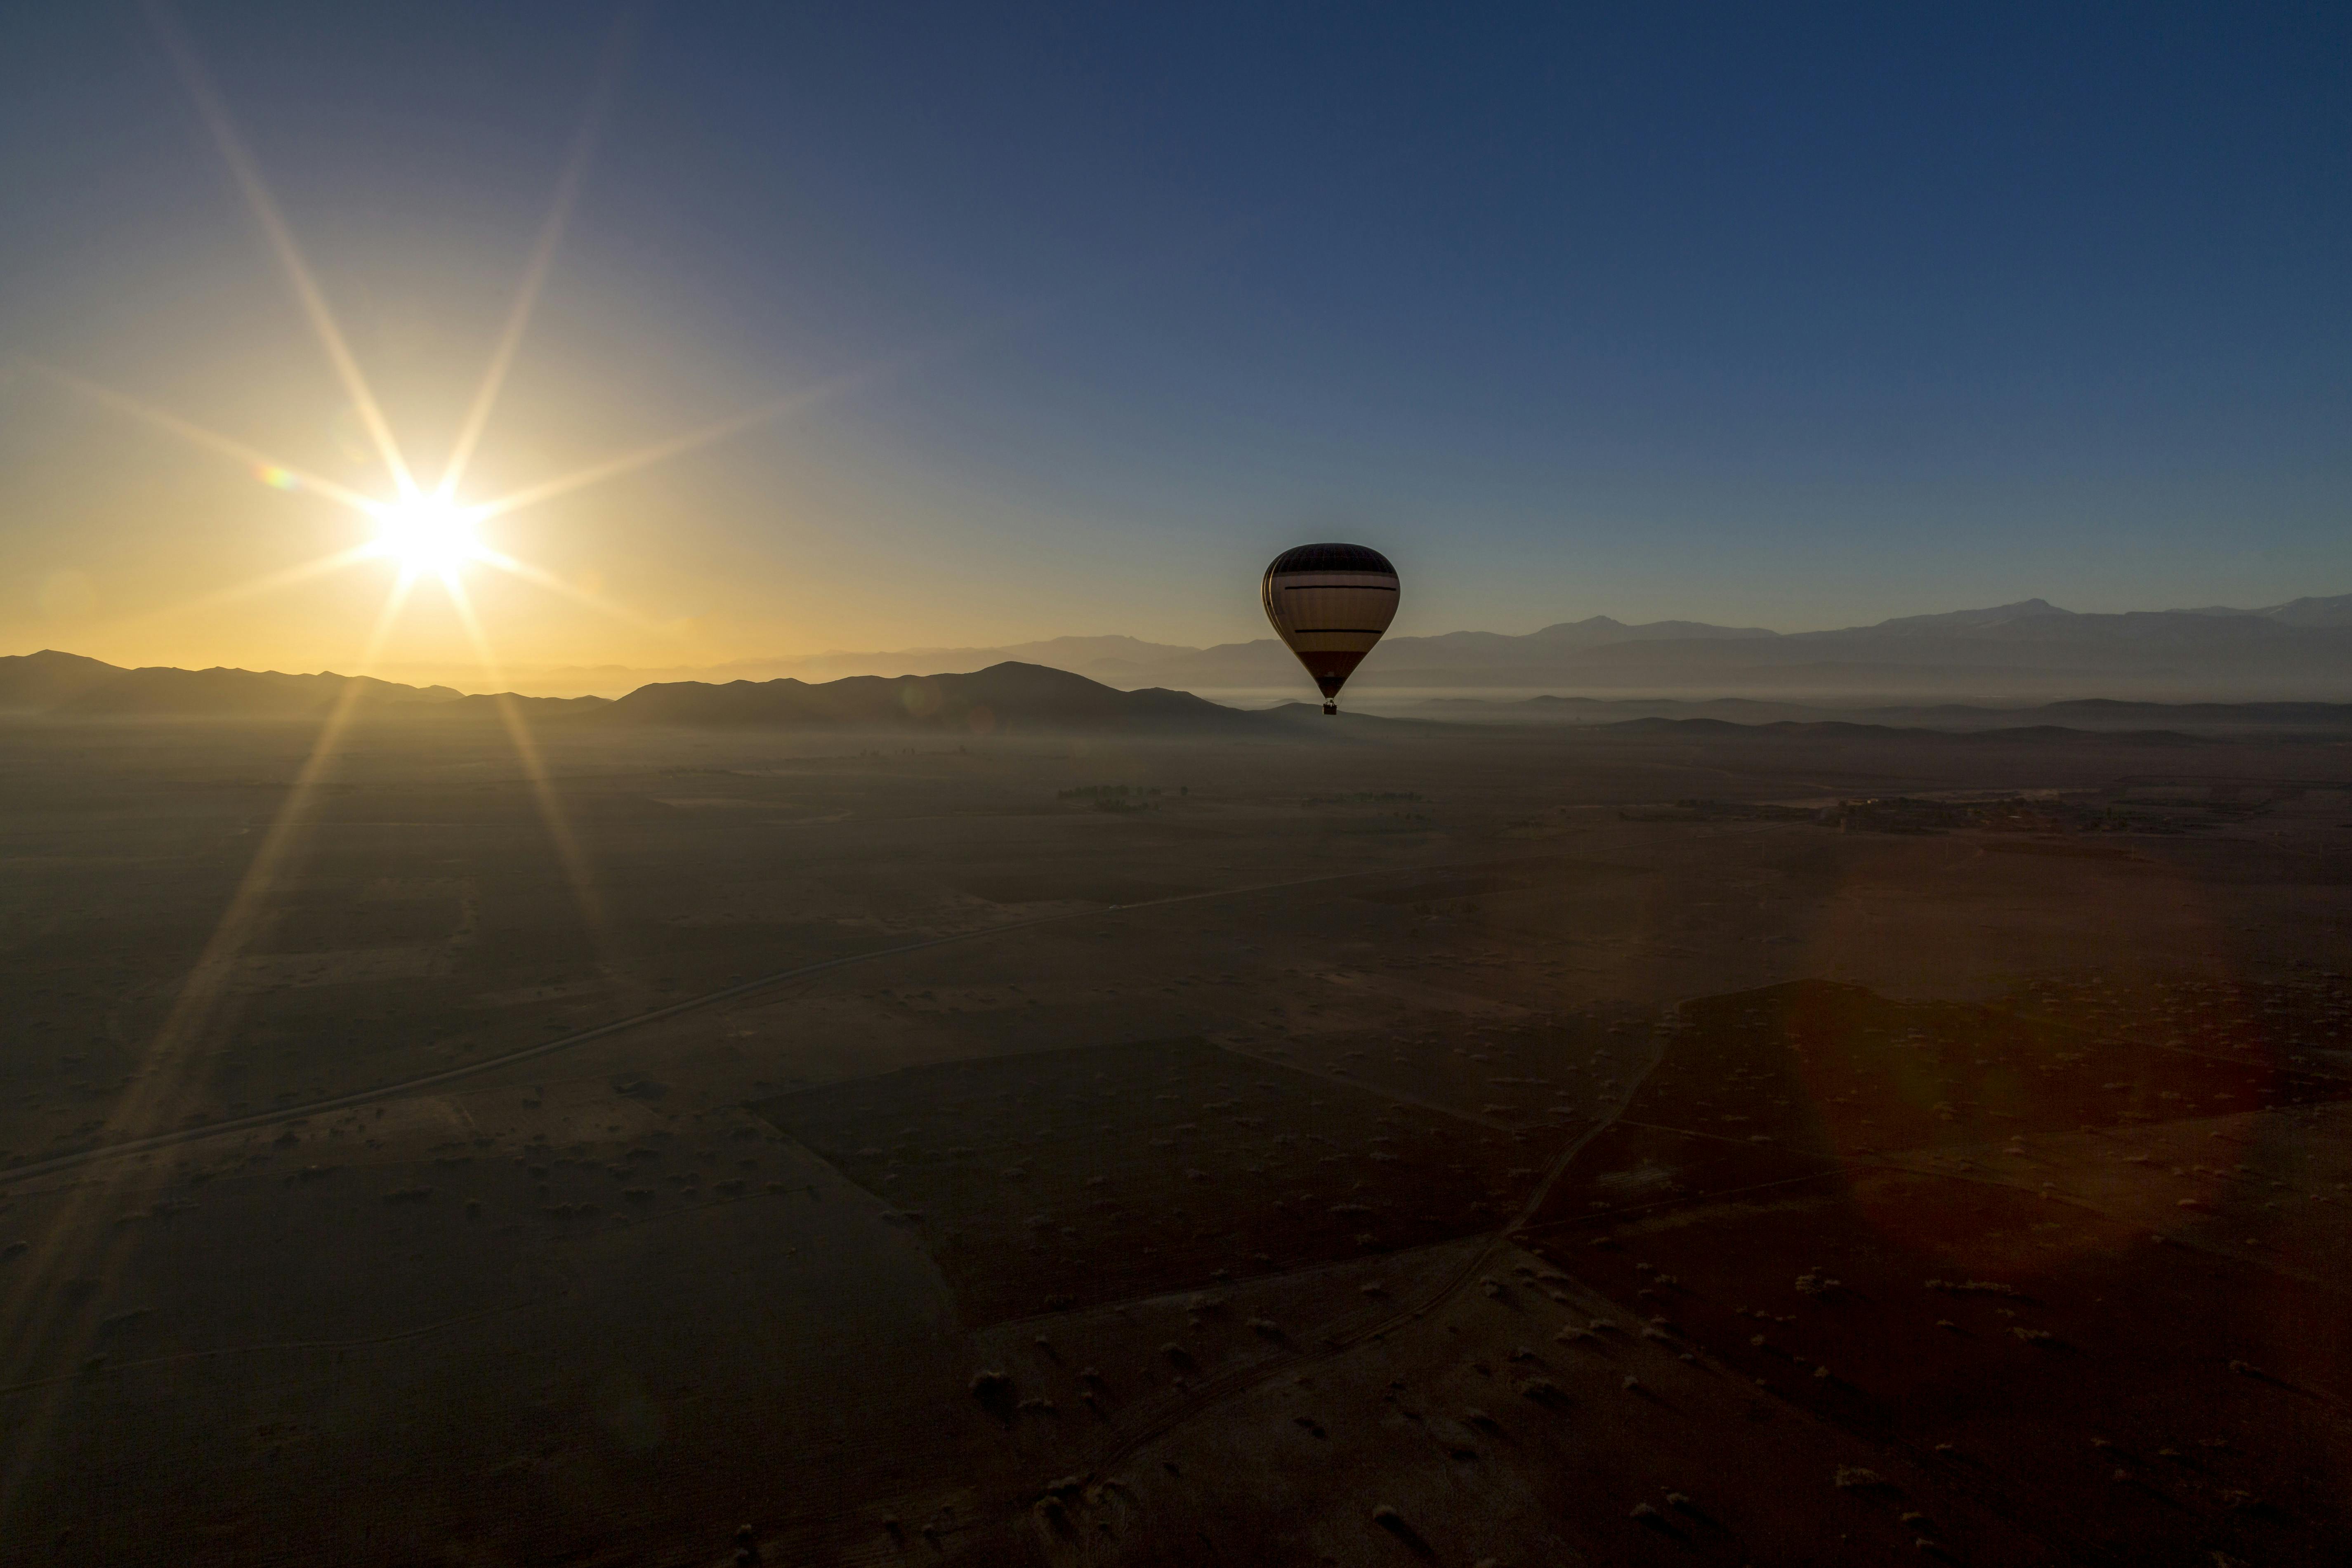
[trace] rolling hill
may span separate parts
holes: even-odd
[[[318,720],[346,698],[356,698],[373,720],[437,724],[499,721],[517,710],[535,722],[595,722],[612,726],[940,731],[972,735],[1083,731],[1272,733],[1295,726],[1291,714],[1248,714],[1178,690],[1122,690],[1065,670],[1008,660],[971,673],[851,677],[819,684],[798,680],[651,683],[618,700],[461,694],[449,687],[415,687],[363,677],[232,669],[124,668],[72,654],[48,651],[0,658],[0,712],[55,721],[205,720]]]
[[[166,667],[127,668],[70,653],[45,649],[29,655],[0,657],[0,712],[63,720],[203,719],[301,720],[322,716],[348,694],[373,712],[446,721],[470,717],[495,718],[498,698],[467,697],[446,686],[416,687],[369,677],[349,677],[331,672],[302,674],[218,668],[193,670]],[[509,698],[535,713],[602,706],[603,699]]]
[[[1121,690],[1070,672],[1034,664],[1006,661],[972,673],[892,677],[861,676],[815,685],[788,678],[761,682],[676,682],[647,685],[597,710],[593,721],[603,724],[817,729],[932,731],[975,734],[1068,731],[1139,730],[1249,732],[1263,727],[1258,718],[1177,690]]]

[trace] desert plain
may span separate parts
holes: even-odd
[[[2024,1563],[2319,1564],[2352,1552],[2351,752],[2340,736],[1768,732],[1728,726],[1465,726],[1291,712],[1248,734],[800,733],[540,722],[523,759],[503,726],[365,717],[320,761],[313,722],[16,722],[0,731],[0,1247],[8,1562],[205,1564]]]

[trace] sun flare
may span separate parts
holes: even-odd
[[[477,512],[436,495],[423,495],[380,506],[376,510],[379,531],[373,552],[394,562],[406,573],[448,574],[467,563],[484,558],[484,548],[476,531]]]
[[[612,49],[505,321],[436,480],[420,479],[379,404],[311,267],[194,46],[164,5],[149,13],[250,212],[259,225],[372,448],[377,494],[289,464],[254,446],[55,366],[35,364],[49,377],[113,409],[241,462],[264,487],[328,500],[374,525],[373,536],[325,556],[253,579],[193,603],[223,604],[291,586],[369,561],[387,562],[397,569],[364,657],[372,665],[420,580],[437,577],[475,642],[486,679],[497,680],[489,639],[463,581],[471,566],[487,566],[649,631],[656,625],[595,592],[500,550],[478,531],[488,521],[707,447],[831,395],[831,386],[768,400],[726,417],[482,502],[456,500],[485,437],[541,296],[583,176],[621,50]]]

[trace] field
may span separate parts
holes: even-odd
[[[429,727],[369,720],[304,784],[316,731],[301,724],[18,722],[0,731],[0,1533],[9,1560],[79,1564],[1612,1563],[2336,1563],[2352,1551],[2352,754],[2318,742],[1645,733],[1341,721],[1280,739],[884,739],[545,726],[535,774],[496,725]]]

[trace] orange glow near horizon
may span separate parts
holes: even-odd
[[[644,634],[674,638],[683,622],[614,602],[597,590],[603,573],[549,570],[482,536],[481,527],[494,520],[555,502],[819,407],[898,370],[922,354],[895,354],[640,444],[626,445],[570,468],[482,497],[458,495],[478,461],[495,449],[493,419],[517,364],[585,180],[610,95],[625,26],[618,25],[510,300],[460,411],[438,469],[419,459],[373,387],[328,294],[203,58],[169,7],[153,4],[149,16],[197,112],[344,398],[358,446],[344,455],[357,461],[363,448],[373,481],[343,482],[72,369],[26,358],[16,363],[84,398],[236,464],[258,485],[286,496],[332,502],[362,530],[326,553],[260,572],[187,598],[177,595],[110,620],[109,629],[262,598],[381,562],[396,568],[395,615],[430,606],[404,590],[488,567]],[[467,652],[478,654],[484,603],[459,605],[454,588],[446,594],[448,618],[423,634],[438,638],[452,626],[464,631]],[[364,663],[371,668],[402,628],[387,626]]]
[[[167,6],[150,5],[148,15],[248,211],[261,229],[303,317],[344,394],[389,494],[362,492],[164,408],[62,368],[28,360],[26,365],[78,394],[197,447],[234,458],[268,489],[331,500],[372,526],[372,534],[346,548],[135,617],[142,620],[268,595],[372,562],[389,562],[399,570],[387,606],[395,616],[421,578],[441,581],[477,654],[483,645],[474,606],[459,602],[457,577],[467,567],[485,565],[642,630],[657,622],[495,547],[478,534],[480,523],[596,486],[826,401],[859,376],[761,402],[718,419],[478,502],[462,502],[456,493],[478,456],[543,291],[585,177],[610,94],[625,27],[617,25],[516,290],[437,475],[429,477],[405,450],[333,310],[327,294],[194,42]],[[393,627],[381,626],[365,664],[373,668]]]

